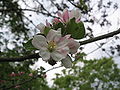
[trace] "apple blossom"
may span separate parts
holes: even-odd
[[[47,61],[52,57],[53,60],[58,61],[59,61],[65,58],[69,52],[69,47],[67,46],[68,42],[68,40],[66,39],[63,40],[61,36],[61,33],[58,29],[58,31],[52,30],[50,30],[46,37],[47,38],[43,37],[45,36],[39,35],[34,36],[34,37],[32,41],[33,46],[37,48],[38,50],[39,48],[39,54],[43,59],[43,60]]]
[[[33,46],[37,48],[38,50],[39,48],[39,54],[42,58],[44,61],[48,61],[52,58],[53,60],[57,62],[57,61],[61,61],[63,65],[67,68],[71,67],[72,65],[71,59],[69,55],[68,55],[69,53],[73,54],[76,53],[78,48],[79,48],[80,44],[72,38],[69,37],[72,35],[67,35],[63,37],[62,37],[61,33],[61,29],[59,28],[57,31],[52,29],[48,32],[47,36],[45,37],[41,35],[35,35],[32,41]]]

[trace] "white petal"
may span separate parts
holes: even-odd
[[[59,39],[58,45],[57,43],[58,47],[65,46],[69,43],[69,41],[66,37],[62,37],[60,41]]]
[[[76,19],[81,18],[81,14],[82,15],[79,9],[76,9],[75,12],[75,17]]]
[[[65,68],[71,68],[72,66],[72,60],[70,56],[68,54],[67,57],[65,59],[61,60],[62,64]]]
[[[73,10],[75,9],[71,10],[70,15],[69,13],[70,19],[71,19],[75,17],[76,19],[81,18],[81,13],[79,9]]]
[[[60,52],[55,51],[51,53],[51,57],[54,59],[52,60],[59,61],[65,58],[67,56],[65,55],[60,53]]]
[[[46,37],[48,42],[51,41],[53,41],[56,35],[61,33],[59,32],[61,31],[58,31],[51,29],[47,35]]]
[[[73,39],[70,39],[68,45],[68,46],[70,50],[71,55],[72,54],[76,53],[80,45],[81,44]]]
[[[56,50],[58,52],[61,54],[66,57],[66,56],[69,52],[69,47],[67,46],[62,46],[64,47],[60,46],[62,47],[57,47]]]
[[[37,48],[37,49],[46,48],[47,46],[46,38],[44,36],[40,35],[36,35],[35,37],[34,35],[32,42],[33,46]]]
[[[75,14],[74,10],[71,10],[71,12],[69,12],[69,19],[75,18],[74,17],[74,12]]]
[[[42,48],[39,52],[39,54],[42,58],[44,61],[48,61],[50,58],[50,52],[47,50],[43,49],[42,51]]]
[[[41,31],[39,32],[44,33],[45,25],[42,23],[41,23],[37,25],[37,28]]]
[[[55,42],[58,43],[61,37],[61,34],[59,34],[55,36],[54,39]]]

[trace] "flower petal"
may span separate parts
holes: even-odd
[[[69,18],[69,14],[67,9],[66,8],[63,12],[63,18],[64,22],[68,22]]]
[[[72,66],[72,60],[70,56],[68,54],[67,57],[65,59],[61,60],[62,64],[65,68],[71,68]]]
[[[80,19],[82,15],[80,10],[78,9],[75,10],[76,14],[75,12],[75,17],[76,19]]]
[[[69,38],[68,48],[69,46],[70,52],[72,54],[76,53],[80,45],[80,43],[71,38],[70,40]]]
[[[38,24],[36,27],[41,31],[39,32],[44,33],[45,25],[42,23]]]
[[[66,57],[69,52],[69,48],[66,46],[67,47],[63,47],[59,48],[59,46],[55,51],[51,53],[51,57],[56,61],[59,61]]]
[[[79,9],[74,10],[74,9],[69,12],[69,17],[70,19],[75,18],[77,20],[75,21],[80,21],[81,15],[81,13]]]
[[[33,38],[32,43],[34,47],[38,49],[44,48],[48,47],[47,46],[46,38],[44,36],[40,35],[35,35]]]
[[[51,57],[54,59],[52,60],[59,61],[65,58],[66,56],[66,54],[56,51],[55,51],[51,53]],[[69,49],[69,48],[68,47],[68,49]]]
[[[54,41],[54,39],[56,35],[61,35],[61,31],[58,30],[58,31],[51,29],[47,35],[46,37],[48,42],[50,41]]]
[[[50,53],[47,49],[45,50],[46,49],[41,49],[39,52],[40,57],[41,56],[44,61],[48,61],[50,58]]]
[[[67,45],[69,42],[68,38],[65,37],[61,37],[58,42],[57,44],[59,48],[60,47],[62,46],[62,47]]]
[[[60,46],[62,47],[58,47],[57,46],[56,51],[62,54],[66,57],[66,56],[69,52],[69,47],[67,46]]]

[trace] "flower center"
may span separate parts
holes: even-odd
[[[54,41],[50,41],[48,44],[48,49],[50,52],[54,51],[57,45],[56,44]]]

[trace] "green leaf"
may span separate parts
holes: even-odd
[[[28,50],[36,50],[36,49],[32,44],[32,40],[31,38],[28,42],[24,43],[23,44],[24,48]]]
[[[85,34],[85,28],[83,22],[76,23],[75,18],[74,18],[69,21],[71,22],[68,22],[66,29],[67,34],[71,34],[71,37],[75,39],[80,39],[84,38]]]

